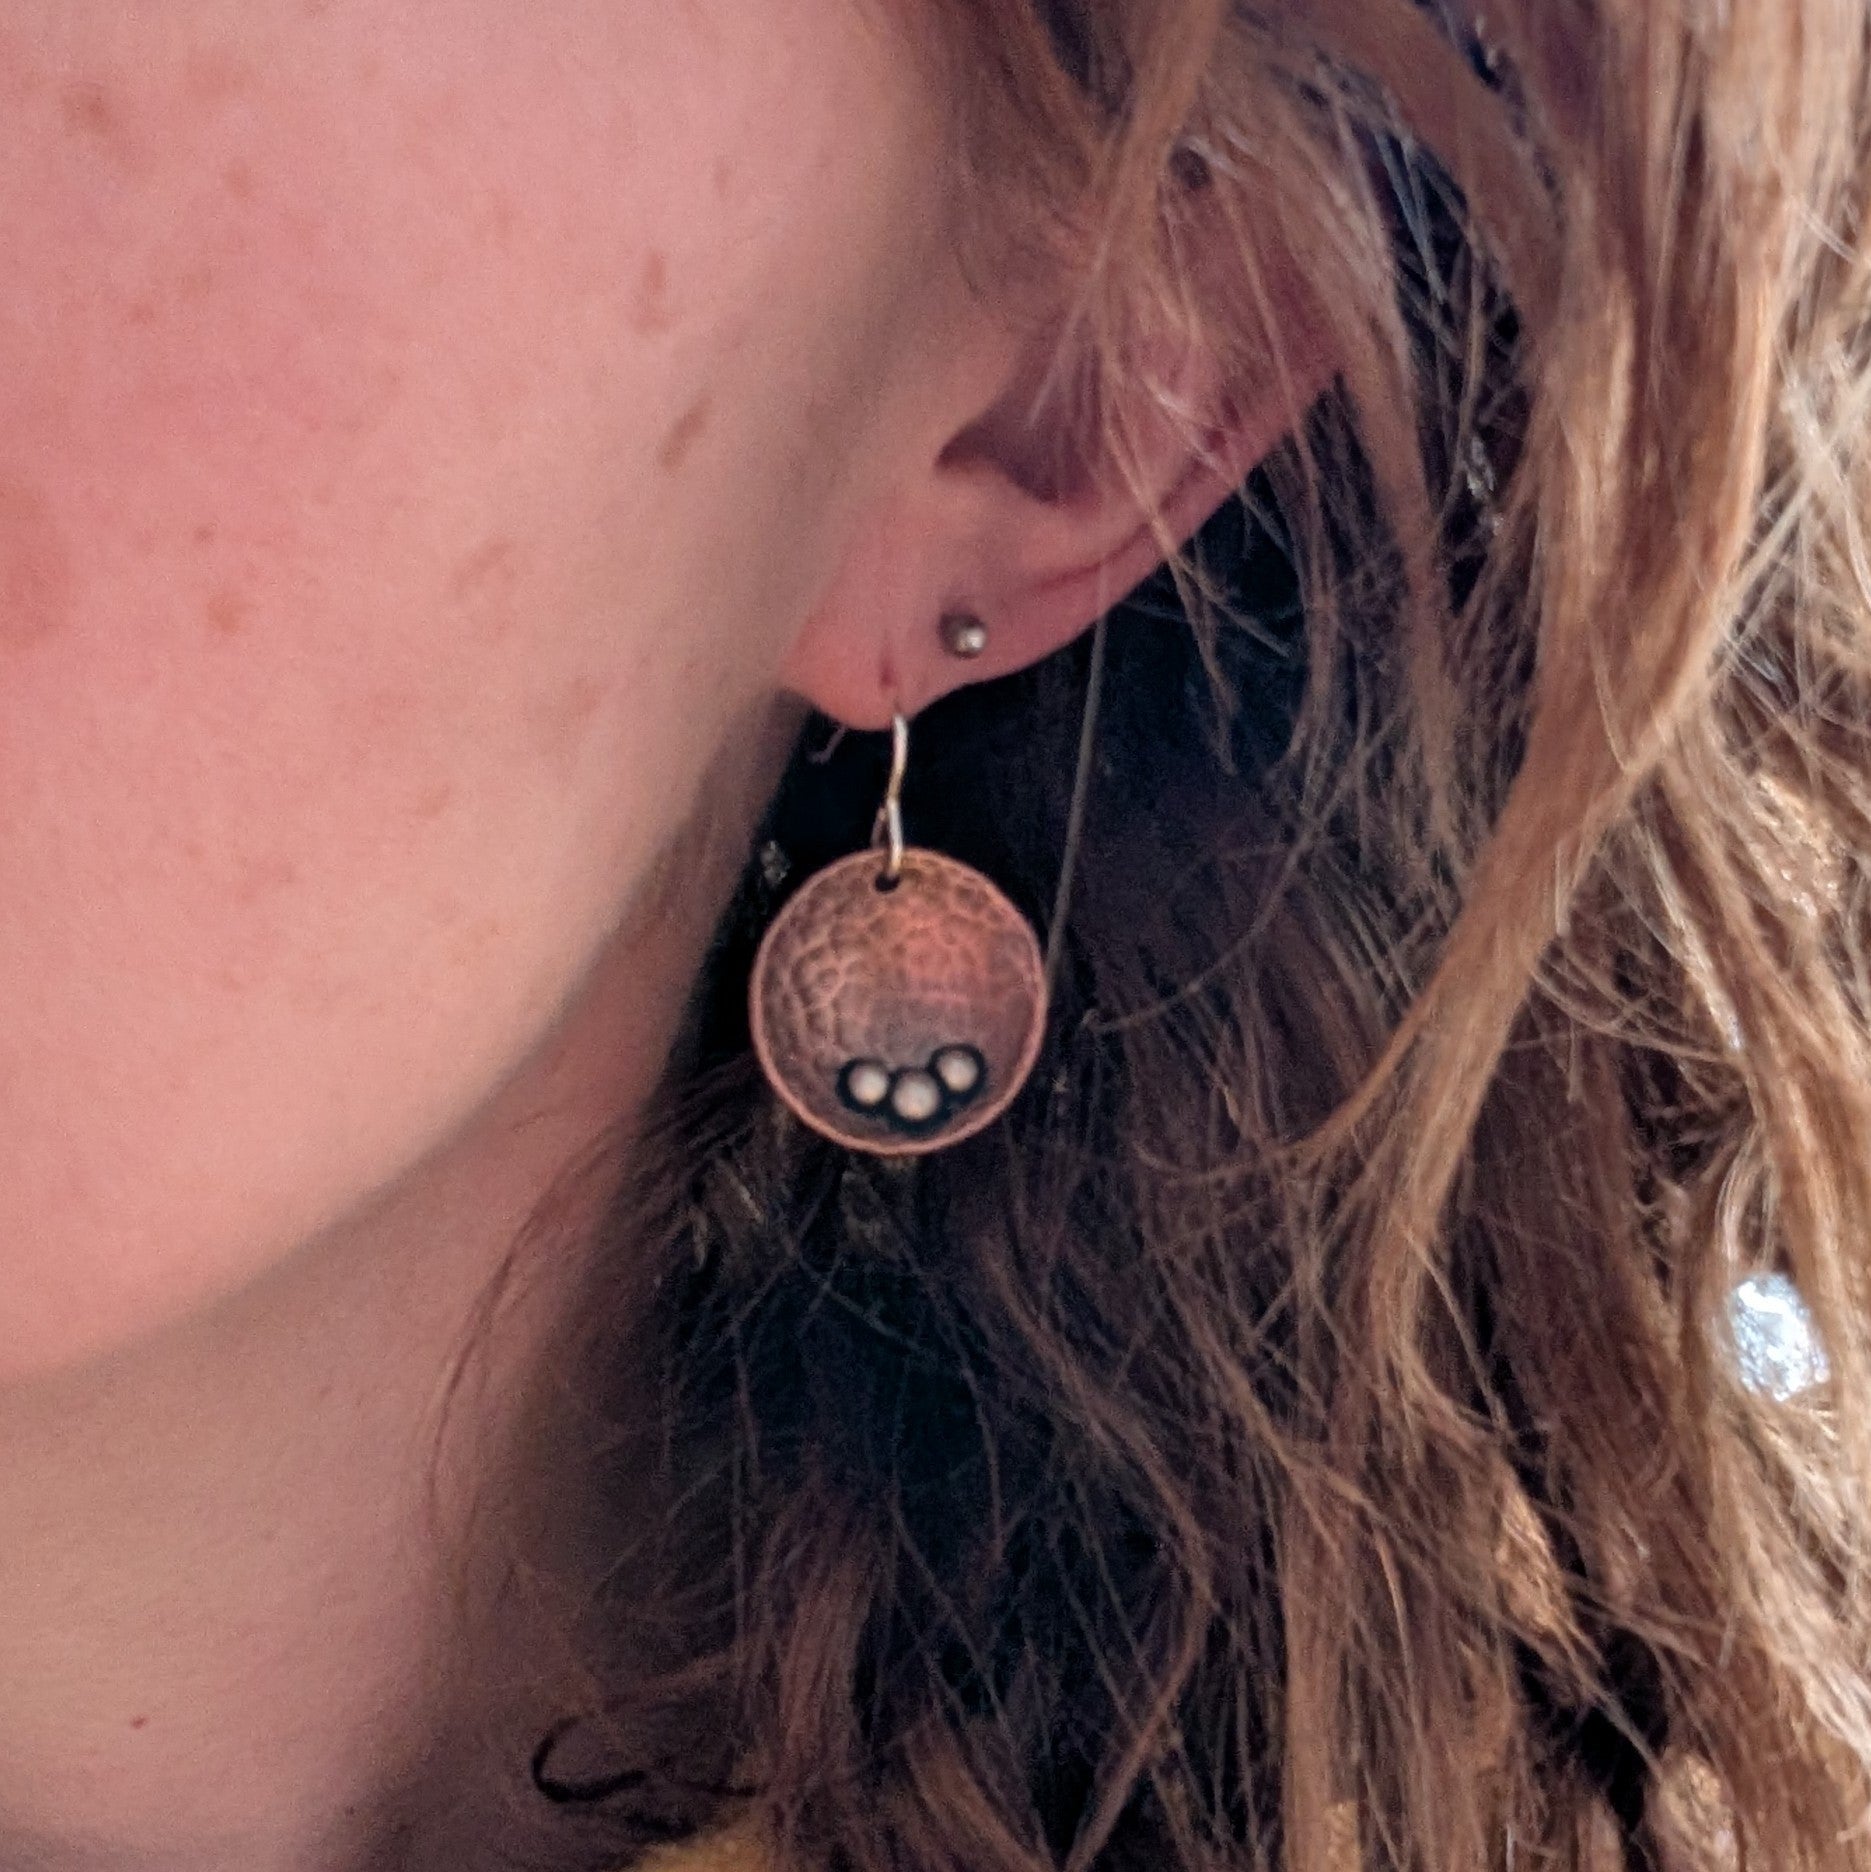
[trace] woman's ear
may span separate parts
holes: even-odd
[[[1184,334],[1142,345],[1121,370],[1095,371],[1089,346],[1060,319],[1007,346],[986,400],[976,377],[974,406],[870,508],[863,532],[793,646],[781,680],[828,716],[860,730],[886,727],[895,711],[909,716],[961,684],[998,676],[1042,659],[1091,625],[1183,545],[1296,425],[1335,375],[1330,347],[1291,267],[1265,279],[1267,350],[1249,370],[1225,371],[1213,346]],[[942,620],[959,614],[981,621],[986,646],[967,658],[953,653]]]

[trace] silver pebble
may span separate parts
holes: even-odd
[[[957,1046],[945,1048],[938,1052],[931,1063],[933,1071],[950,1094],[957,1097],[966,1097],[978,1088],[983,1073],[979,1056],[971,1049]]]
[[[863,1109],[872,1110],[881,1107],[891,1094],[891,1077],[884,1066],[872,1061],[859,1061],[848,1067],[844,1077],[844,1089],[851,1103]]]
[[[912,1068],[899,1072],[891,1089],[890,1100],[891,1109],[898,1118],[907,1124],[923,1124],[935,1117],[941,1108],[943,1100],[942,1088],[934,1075],[921,1069]]]
[[[986,626],[978,617],[968,613],[950,613],[942,619],[941,629],[946,647],[951,654],[962,659],[971,660],[981,655],[988,646],[988,632]]]

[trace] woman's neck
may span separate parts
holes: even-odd
[[[652,867],[548,1034],[443,1146],[240,1295],[101,1364],[0,1393],[0,1860],[9,1871],[349,1872],[424,1859],[398,1824],[443,1808],[425,1764],[468,1700],[523,1704],[490,1680],[525,1650],[533,1695],[545,1694],[548,1648],[512,1630],[498,1517],[467,1512],[529,1460],[531,1384],[576,1302],[588,1241],[616,1187],[619,1151],[663,1071],[685,1002],[745,854],[754,816],[777,782],[805,711],[781,697],[724,745],[677,844]],[[475,1382],[454,1386],[470,1343]],[[483,1304],[509,1269],[501,1308]]]
[[[464,1569],[462,1508],[505,1451],[524,1380],[565,1299],[592,1204],[575,1203],[480,1350],[488,1382],[463,1386],[442,1425],[442,1403],[483,1301],[540,1196],[614,1121],[639,1106],[661,1064],[702,925],[678,918],[653,941],[618,939],[548,1043],[449,1145],[372,1205],[233,1301],[103,1365],[0,1397],[0,1865],[83,1872],[118,1866],[320,1872],[367,1863],[436,1720],[445,1672],[457,1672],[454,1583]]]

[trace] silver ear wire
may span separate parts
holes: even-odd
[[[979,617],[967,612],[953,612],[945,615],[941,622],[941,632],[945,646],[951,655],[964,660],[971,660],[980,656],[987,649],[988,633],[986,625]]]
[[[886,866],[879,880],[893,889],[900,880],[905,853],[901,801],[909,750],[909,727],[899,710],[894,714],[892,760],[886,795],[874,822],[872,841],[874,846],[885,846],[888,854]]]

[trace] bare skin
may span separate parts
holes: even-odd
[[[861,0],[398,0],[0,0],[0,879],[0,1864],[305,1871],[371,1864],[381,1813],[432,1724],[455,1530],[425,1494],[437,1399],[477,1298],[558,1171],[648,1094],[746,832],[808,701],[867,728],[959,681],[934,621],[959,604],[994,621],[982,678],[1048,653],[1150,568],[1156,553],[1131,494],[1042,501],[978,455],[959,466],[944,451],[1017,392],[1031,359],[1031,308],[983,303],[956,262],[940,108],[922,70]],[[497,1385],[452,1446],[447,1471],[468,1485],[506,1433]],[[1161,488],[1185,530],[1226,492],[1166,445]],[[546,1268],[538,1307],[504,1329],[496,1370],[541,1358],[560,1275]],[[1276,439],[1293,410],[1235,400],[1237,469]]]

